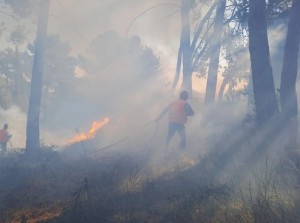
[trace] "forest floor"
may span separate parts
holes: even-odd
[[[79,144],[73,145],[62,151],[57,151],[53,148],[44,148],[40,153],[29,156],[21,152],[12,152],[0,158],[0,222],[7,223],[44,223],[48,222],[81,223],[107,222],[112,223],[181,223],[208,222],[215,223],[268,222],[272,223],[283,222],[300,222],[299,210],[300,206],[299,185],[300,174],[297,162],[299,156],[297,152],[286,155],[278,152],[280,137],[269,140],[258,147],[256,143],[259,138],[267,139],[266,135],[254,134],[250,137],[237,134],[229,139],[224,132],[221,139],[211,145],[210,152],[200,156],[192,155],[185,151],[178,151],[171,159],[167,156],[155,157],[148,153],[143,152],[121,153],[104,153],[98,154]],[[262,152],[262,147],[273,148],[271,153],[266,151]]]

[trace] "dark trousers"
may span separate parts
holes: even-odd
[[[171,141],[175,133],[178,132],[179,136],[180,136],[180,140],[179,147],[182,149],[186,147],[186,137],[185,128],[184,124],[173,123],[169,123],[168,133],[166,141],[166,148],[168,148]]]
[[[5,142],[0,142],[0,151],[1,149],[0,154],[5,154],[7,151],[7,143]]]

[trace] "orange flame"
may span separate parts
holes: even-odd
[[[85,141],[94,138],[94,137],[99,129],[106,125],[110,120],[110,119],[106,117],[101,121],[94,121],[91,126],[88,132],[82,133],[79,134],[75,136],[68,140],[68,143],[71,144],[82,141]]]

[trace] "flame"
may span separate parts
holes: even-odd
[[[106,125],[106,124],[111,120],[107,117],[100,121],[94,121],[91,126],[89,130],[90,131],[88,131],[84,133],[80,133],[77,135],[68,140],[68,143],[71,144],[82,141],[85,141],[94,138],[94,137],[99,129]]]

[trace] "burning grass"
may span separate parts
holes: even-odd
[[[68,144],[71,144],[76,143],[82,141],[90,140],[94,138],[98,130],[102,128],[104,126],[109,123],[110,119],[107,117],[100,121],[94,121],[91,126],[89,130],[87,132],[79,133],[75,136],[71,138],[68,140]]]

